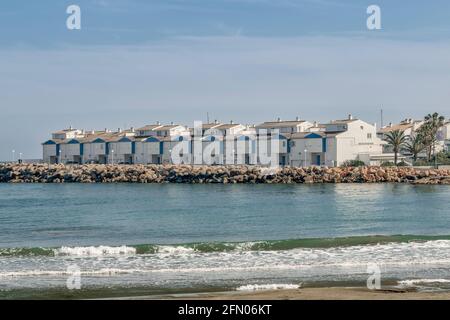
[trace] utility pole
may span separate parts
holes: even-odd
[[[383,109],[381,108],[380,112],[381,120],[380,118],[381,122],[380,123],[381,127],[379,128],[383,128]]]
[[[209,112],[207,112],[207,123],[209,124],[210,123],[209,120]]]

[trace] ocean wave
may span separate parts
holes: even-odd
[[[81,256],[100,256],[115,255],[132,255],[136,254],[136,248],[125,246],[112,247],[110,246],[90,246],[88,247],[62,247],[54,250],[55,255],[60,256],[58,255]]]
[[[409,280],[404,280],[398,281],[398,284],[401,286],[411,286],[423,284],[439,284],[450,283],[450,280],[448,279],[407,279]]]
[[[392,243],[432,242],[433,247],[450,248],[450,236],[395,235],[391,236],[360,236],[333,238],[313,238],[238,242],[204,242],[184,244],[165,245],[151,244],[112,246],[103,245],[99,246],[86,246],[74,247],[66,246],[58,248],[44,248],[40,247],[32,248],[0,248],[0,257],[13,256],[114,256],[133,255],[156,254],[174,255],[200,253],[229,252],[262,251],[283,251],[297,249],[323,249],[360,246],[361,247],[366,247],[369,251],[371,246],[382,245]]]
[[[247,285],[240,286],[235,290],[239,291],[249,291],[268,290],[275,290],[298,289],[302,286],[301,285],[295,284],[251,284]]]
[[[35,276],[64,276],[73,275],[75,272],[68,270],[28,270],[24,271],[20,271],[0,272],[0,278],[28,277]],[[140,273],[144,270],[123,269],[113,268],[102,268],[97,270],[84,270],[79,272],[79,276],[100,275],[98,276],[105,275],[112,275],[125,274]]]

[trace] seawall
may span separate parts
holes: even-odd
[[[183,165],[100,165],[96,164],[76,165],[18,164],[0,164],[0,183],[220,183],[224,184],[229,183],[363,183],[399,183],[422,184],[443,184],[450,185],[450,169],[420,169],[408,167],[356,167],[342,168],[312,167],[304,168],[288,167],[273,169],[254,166],[237,165],[233,166],[207,166],[201,165],[197,166]]]

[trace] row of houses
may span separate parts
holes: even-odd
[[[349,115],[345,120],[334,120],[324,124],[298,119],[286,121],[279,119],[256,125],[248,125],[233,123],[195,123],[192,128],[183,125],[154,123],[137,129],[118,130],[88,131],[70,128],[54,132],[51,139],[43,143],[43,161],[49,163],[82,164],[84,163],[153,164],[179,163],[184,164],[252,164],[274,166],[312,166],[339,166],[349,160],[359,160],[371,165],[376,165],[386,161],[392,161],[394,155],[382,151],[384,143],[377,131],[376,126]]]

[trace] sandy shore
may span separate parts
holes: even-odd
[[[329,288],[306,288],[290,290],[239,291],[222,292],[214,293],[180,294],[161,295],[121,298],[119,299],[136,300],[134,299],[145,300],[159,300],[163,299],[178,300],[252,300],[256,299],[265,300],[438,300],[450,300],[450,292],[420,292],[394,289],[376,290],[369,290],[364,288],[331,287]]]

